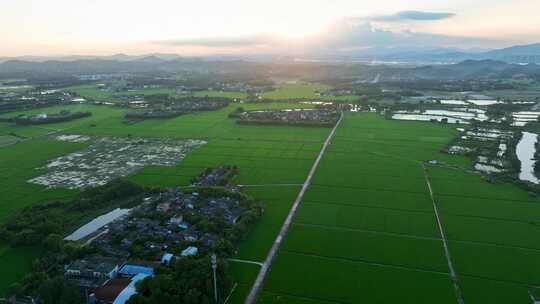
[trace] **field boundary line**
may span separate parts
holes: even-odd
[[[376,209],[381,210],[385,210],[399,212],[409,213],[428,214],[432,214],[431,210],[405,209],[396,208],[370,205],[364,204],[366,203],[355,204],[344,202],[345,203],[339,202],[328,201],[324,202],[312,200],[304,200],[304,204],[322,205],[331,206],[341,206],[355,208]]]
[[[425,191],[409,191],[393,189],[388,189],[374,188],[364,187],[346,186],[335,184],[321,184],[313,183],[313,186],[331,188],[346,189],[350,189],[363,191],[376,192],[387,192],[398,193],[419,194],[426,194]]]
[[[333,226],[317,224],[313,224],[300,222],[295,222],[292,226],[300,226],[318,228],[329,230],[338,230],[354,232],[362,232],[368,234],[376,234],[390,236],[407,238],[423,240],[427,240],[440,241],[441,239],[437,237],[422,236],[418,235],[411,234],[387,232],[383,231],[366,229],[354,228],[339,226]]]
[[[494,221],[507,222],[525,224],[529,224],[533,221],[531,220],[510,219],[509,218],[493,217],[476,215],[458,214],[460,213],[447,212],[443,211],[441,213],[452,217],[463,218],[469,218],[485,220]]]
[[[500,248],[513,249],[527,251],[536,252],[536,253],[540,252],[540,248],[524,247],[506,244],[494,243],[481,241],[467,240],[463,240],[449,239],[450,242],[457,243],[467,244],[481,246],[496,247]]]
[[[429,192],[432,202],[433,208],[435,215],[437,223],[438,228],[440,233],[443,244],[443,246],[448,265],[450,277],[452,281],[455,291],[458,304],[464,304],[461,288],[460,288],[457,274],[454,269],[453,263],[451,258],[448,244],[441,219],[439,215],[438,208],[434,196],[429,178],[425,164],[421,163],[422,168],[424,173],[425,180],[428,187]]]
[[[280,231],[271,248],[251,289],[245,301],[245,304],[254,304],[261,289],[270,267],[277,253],[281,246],[282,242],[288,231],[293,219],[305,193],[311,184],[312,177],[315,173],[322,158],[331,142],[334,135],[344,116],[343,112],[342,112],[339,119],[324,142],[318,155],[300,191],[289,212],[285,221],[282,226]]]
[[[285,250],[284,248],[283,252],[291,254],[322,259],[351,263],[355,263],[368,265],[380,267],[392,268],[397,269],[417,272],[437,274],[447,276],[449,272],[440,271],[436,270],[405,266],[406,265],[389,264],[378,262],[360,259],[346,258],[347,257],[328,256],[322,255],[291,250]]]

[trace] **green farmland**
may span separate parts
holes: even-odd
[[[388,121],[375,114],[347,114],[321,162],[267,278],[259,303],[457,303],[456,296],[422,167],[420,162],[435,159],[443,163],[464,167],[470,166],[469,160],[461,157],[452,157],[438,152],[455,132],[453,127],[425,123]],[[458,273],[458,283],[465,303],[529,303],[528,286],[540,285],[540,248],[538,241],[540,234],[537,224],[540,218],[540,202],[515,186],[488,184],[476,175],[442,166],[427,167],[444,227],[454,268]]]
[[[318,94],[333,88],[327,85],[309,83],[295,82],[287,83],[277,86],[275,90],[263,93],[262,97],[266,99],[278,100],[299,99],[311,99],[315,100],[338,101],[354,101],[359,98],[356,96],[348,96],[326,97],[322,97]]]
[[[440,150],[456,132],[455,127],[428,123],[391,121],[371,112],[346,115],[321,162],[267,278],[258,303],[326,304],[331,303],[457,303],[421,162],[436,159],[443,163],[464,167],[472,165],[465,158],[441,154]],[[238,165],[241,170],[236,182],[245,186],[244,190],[264,203],[264,215],[249,237],[240,244],[237,259],[259,262],[264,260],[329,131],[325,128],[304,128],[280,126],[240,126],[227,116],[237,105],[217,111],[185,115],[170,119],[127,123],[123,118],[124,109],[101,106],[76,105],[35,110],[30,112],[89,111],[94,115],[79,120],[42,126],[15,126],[0,122],[0,136],[5,136],[7,145],[0,147],[0,161],[4,183],[0,185],[3,194],[0,209],[0,222],[22,207],[54,199],[68,199],[77,192],[71,190],[49,189],[26,181],[43,173],[47,160],[84,148],[84,144],[55,141],[47,135],[52,132],[106,136],[172,137],[205,139],[209,143],[189,154],[183,161],[171,167],[149,166],[129,177],[132,181],[149,186],[182,186],[205,168],[226,164]],[[540,203],[515,186],[486,184],[479,176],[442,166],[428,166],[428,172],[445,229],[451,255],[465,303],[528,303],[528,286],[540,285],[540,266],[539,223]],[[39,249],[13,248],[0,244],[0,266],[7,270],[0,283],[0,294],[25,274]],[[242,303],[258,272],[260,266],[242,262],[231,262],[230,267],[236,286],[228,303]],[[261,105],[241,104],[248,110],[266,108],[290,108],[292,103],[273,103]],[[11,132],[25,139],[17,142],[8,141]]]
[[[41,109],[32,112],[57,112],[63,109],[75,111],[89,111],[94,114],[90,117],[63,123],[24,127],[0,124],[1,136],[14,132],[28,139],[24,141],[0,148],[3,179],[8,182],[0,184],[3,193],[0,211],[0,222],[19,208],[51,199],[65,199],[74,195],[74,191],[48,189],[44,187],[27,183],[28,179],[40,175],[43,167],[49,159],[81,149],[85,145],[56,141],[48,138],[47,133],[58,131],[62,133],[119,136],[194,138],[206,139],[208,144],[190,154],[175,167],[147,167],[129,178],[144,185],[162,186],[185,185],[205,168],[225,164],[234,164],[240,167],[238,182],[245,185],[290,183],[288,186],[258,187],[246,187],[246,191],[265,204],[265,212],[258,226],[240,246],[238,258],[259,261],[264,259],[300,187],[295,185],[303,182],[328,132],[327,128],[298,128],[275,126],[246,126],[237,124],[226,116],[235,109],[234,105],[218,111],[186,115],[166,120],[150,120],[128,125],[122,117],[124,110],[103,106],[72,106]],[[4,246],[0,250],[1,257],[0,264],[3,268],[14,267],[0,282],[0,293],[24,274],[24,269],[28,269],[32,257],[26,249],[11,249]],[[240,263],[230,263],[238,285],[232,297],[237,303],[241,302],[258,270],[257,266]],[[282,103],[242,106],[248,109],[265,108],[288,108],[295,105]]]
[[[93,84],[88,85],[82,85],[65,88],[67,90],[76,93],[82,97],[91,99],[96,101],[113,102],[118,100],[117,96],[139,96],[161,94],[165,94],[171,96],[177,96],[176,90],[172,88],[153,88],[124,91],[114,92],[115,91],[104,90]],[[194,91],[192,95],[195,97],[222,97],[234,99],[243,99],[247,97],[247,93],[241,92],[219,91]]]

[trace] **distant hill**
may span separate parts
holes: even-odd
[[[500,60],[507,62],[524,63],[540,63],[540,43],[535,44],[514,46],[507,48],[502,49],[494,50],[481,54],[482,57],[491,59]]]
[[[467,60],[494,60],[503,61],[509,63],[540,63],[540,43],[537,44],[523,45],[493,50],[463,49],[451,48],[437,48],[433,49],[427,48],[401,48],[397,47],[387,48],[369,48],[358,50],[337,51],[329,54],[320,54],[318,59],[333,60],[358,60],[372,62],[391,62],[415,64],[445,64],[456,63]]]

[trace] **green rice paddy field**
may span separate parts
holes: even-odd
[[[463,167],[471,166],[466,159],[442,154],[438,151],[455,132],[453,127],[413,122],[388,121],[375,114],[347,114],[325,155],[303,200],[289,232],[268,276],[259,303],[457,303],[431,201],[420,161],[436,159],[442,162]],[[428,169],[448,241],[450,253],[459,281],[465,303],[529,303],[528,287],[540,285],[540,230],[537,223],[540,219],[540,203],[515,186],[486,184],[479,176],[442,166],[433,166]]]
[[[275,90],[266,92],[262,94],[263,98],[272,100],[281,101],[292,99],[308,99],[330,101],[338,101],[349,102],[358,100],[358,96],[349,96],[321,97],[318,93],[326,91],[333,87],[327,85],[299,82],[292,82],[277,85]],[[100,89],[95,83],[88,85],[82,85],[69,87],[65,89],[76,93],[84,97],[99,101],[113,102],[119,99],[114,96],[132,96],[136,95],[140,96],[156,94],[166,94],[172,96],[176,96],[176,90],[169,88],[155,88],[143,89],[121,92],[108,91]],[[224,97],[229,98],[244,99],[249,95],[245,92],[225,91],[194,91],[192,96],[199,97]]]
[[[321,84],[308,83],[300,82],[290,82],[279,85],[275,90],[263,93],[262,97],[266,99],[278,100],[297,99],[309,99],[331,101],[341,101],[348,102],[358,100],[358,96],[351,96],[321,97],[318,93],[326,91],[333,87],[327,85]]]
[[[471,166],[467,159],[440,154],[439,150],[455,133],[454,127],[425,123],[390,121],[372,113],[368,114],[347,114],[322,161],[266,281],[259,303],[455,303],[456,299],[420,161],[433,159],[464,167]],[[42,173],[47,160],[83,148],[84,144],[53,141],[46,134],[56,131],[72,134],[190,138],[206,139],[209,143],[191,153],[174,167],[147,167],[129,178],[135,182],[155,186],[185,185],[204,168],[224,164],[237,164],[241,170],[236,182],[246,185],[246,191],[264,203],[265,212],[260,222],[240,247],[236,258],[253,261],[263,261],[330,129],[238,125],[226,115],[237,107],[233,105],[219,111],[187,115],[171,119],[127,123],[122,119],[123,109],[107,107],[78,105],[35,110],[57,112],[62,109],[92,111],[91,117],[60,124],[24,127],[0,124],[0,136],[13,132],[28,139],[0,148],[1,184],[0,222],[19,208],[52,198],[65,199],[74,195],[75,191],[53,190],[30,184],[25,181]],[[528,303],[527,286],[540,283],[539,203],[514,186],[488,184],[475,175],[441,166],[430,166],[428,170],[445,227],[454,266],[457,271],[465,303]],[[0,265],[7,273],[0,282],[0,293],[25,273],[36,251],[0,245]],[[242,303],[258,271],[257,265],[231,261],[230,266],[237,285],[228,303]],[[242,104],[245,109],[292,107],[290,102],[259,105]]]

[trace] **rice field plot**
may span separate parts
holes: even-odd
[[[476,174],[439,167],[430,167],[429,172],[445,227],[455,268],[462,282],[463,293],[466,303],[485,303],[486,299],[492,299],[492,303],[529,303],[528,292],[529,286],[540,286],[540,248],[538,244],[540,237],[540,208],[540,201],[514,185],[508,184],[491,184],[484,181]]]
[[[311,98],[315,99],[320,97],[319,93],[330,89],[331,87],[326,85],[314,84],[308,83],[297,82],[293,83],[288,83],[278,86],[275,90],[266,92],[262,94],[262,97],[266,99],[274,99],[281,100],[290,99]]]
[[[320,84],[297,82],[290,82],[278,86],[275,90],[262,93],[262,97],[266,99],[280,100],[295,99],[309,99],[326,101],[349,102],[355,101],[360,98],[357,96],[322,96],[319,94],[332,88],[331,86]]]
[[[61,189],[50,190],[43,186],[29,184],[26,180],[38,176],[46,171],[42,169],[37,169],[44,166],[49,159],[75,151],[84,147],[85,144],[61,142],[45,139],[36,139],[18,143],[18,144],[0,149],[0,168],[2,169],[0,175],[3,181],[0,185],[0,191],[3,193],[0,205],[0,222],[6,218],[12,211],[29,205],[51,197],[55,198],[73,195],[72,191]]]
[[[276,294],[268,292],[261,292],[263,293],[259,296],[258,303],[271,304],[335,304],[339,302],[333,302],[318,300],[307,298],[297,296],[293,296],[280,294]]]
[[[484,244],[460,242],[450,241],[450,247],[455,264],[456,270],[461,276],[468,276],[519,284],[523,285],[540,286],[540,274],[538,271],[540,268],[540,251],[536,250],[499,246]]]
[[[259,303],[279,303],[272,300],[281,297],[302,298],[311,300],[317,303],[433,303],[455,303],[455,298],[449,277],[444,273],[414,270],[397,267],[387,267],[379,265],[357,262],[285,252],[281,252],[274,263],[266,282],[264,291]]]
[[[540,227],[534,222],[526,222],[496,219],[489,219],[474,217],[455,216],[445,215],[444,217],[447,237],[452,240],[463,241],[469,241],[506,246],[535,249],[540,250],[540,244],[538,241],[540,238]]]
[[[293,224],[282,248],[282,252],[287,252],[353,261],[408,268],[441,272],[446,272],[447,266],[442,247],[440,239],[414,236],[407,236],[395,234],[389,234],[376,231],[367,231],[298,224]]]
[[[339,186],[340,187],[321,185],[312,185],[304,197],[304,201],[316,202],[330,204],[358,206],[374,207],[410,211],[421,211],[432,212],[432,207],[429,203],[429,197],[428,193],[390,191],[386,191],[353,187]]]
[[[440,195],[437,197],[439,210],[450,216],[480,217],[486,219],[503,219],[512,221],[535,222],[539,220],[540,216],[540,204],[534,202],[491,199],[468,197],[460,197],[457,199],[453,196]]]
[[[530,303],[530,299],[528,293],[528,288],[522,285],[499,281],[479,278],[464,276],[460,276],[460,283],[466,303],[492,303],[497,304],[520,303]]]
[[[303,201],[302,206],[297,213],[295,223],[299,224],[319,226],[331,228],[336,228],[351,229],[365,231],[373,231],[384,234],[410,235],[431,238],[438,238],[439,236],[436,229],[434,216],[432,212],[425,212],[398,210],[376,207],[368,207],[349,205],[344,205],[321,203],[316,203],[308,201]]]
[[[329,149],[324,156],[299,209],[281,250],[267,280],[263,294],[313,299],[321,301],[345,303],[391,303],[395,302],[408,303],[455,303],[455,297],[450,279],[442,241],[438,232],[431,202],[419,159],[438,155],[443,138],[449,139],[455,131],[441,126],[416,124],[403,127],[398,123],[386,120],[379,115],[373,114],[348,114],[336,134]],[[399,298],[384,292],[381,284],[394,287],[392,282],[400,277],[407,282],[408,294]],[[409,150],[422,150],[422,153],[409,153],[399,148],[404,141]],[[423,292],[426,283],[439,293]],[[369,145],[376,140],[377,145]]]

